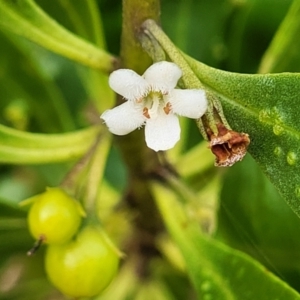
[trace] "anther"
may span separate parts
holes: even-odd
[[[166,115],[167,113],[167,116],[170,112],[172,108],[170,101],[169,103],[168,101],[165,107],[163,107],[163,109]]]
[[[143,114],[146,118],[150,119],[149,109],[146,107],[144,107],[143,110]]]

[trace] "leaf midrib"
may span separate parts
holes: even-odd
[[[247,107],[245,107],[241,101],[233,100],[229,98],[223,94],[218,91],[209,84],[206,83],[208,82],[204,82],[205,86],[206,86],[212,91],[216,94],[222,99],[224,99],[230,104],[234,106],[236,106],[240,109],[253,116],[258,120],[258,122],[272,126],[277,125],[279,125],[284,129],[291,135],[295,136],[296,138],[300,140],[300,132],[282,122],[278,123],[274,123],[267,121],[263,121],[263,122],[259,120],[259,110],[253,107],[254,106],[247,105]]]

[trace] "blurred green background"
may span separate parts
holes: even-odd
[[[87,69],[5,31],[0,31],[0,123],[21,130],[46,133],[66,132],[87,126],[95,116],[90,113],[93,101],[88,85],[82,78],[87,73]],[[225,70],[243,73],[256,73],[263,55],[293,1],[287,0],[161,0],[162,11],[161,22],[165,31],[179,48],[191,56],[208,65]],[[233,167],[220,170],[222,180],[216,237],[234,248],[242,250],[261,262],[269,269],[300,292],[300,224],[299,220],[263,174],[249,154],[244,161],[237,164]],[[45,186],[57,186],[74,163],[68,163],[45,165],[0,165],[0,299],[63,299],[59,293],[53,289],[46,279],[43,268],[43,249],[33,258],[27,258],[26,253],[33,243],[26,226],[26,211],[21,211],[17,205],[21,200],[44,191]],[[72,0],[38,0],[38,4],[62,25],[86,39],[94,42],[88,30],[88,18],[85,11],[72,11]],[[101,12],[108,50],[115,55],[119,55],[122,15],[122,4],[120,0],[98,0],[98,7]],[[117,148],[113,147],[110,153],[105,176],[108,182],[121,194],[126,187],[127,173]],[[173,279],[178,290],[173,299],[181,299],[188,283],[177,272]],[[190,148],[198,142],[199,136],[196,126],[190,126],[189,140],[186,147]],[[300,71],[298,67],[294,65],[282,71]]]

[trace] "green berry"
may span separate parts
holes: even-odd
[[[85,297],[91,297],[97,295],[104,290],[114,277],[118,268],[119,258],[119,254],[111,243],[102,231],[95,227],[87,227],[78,234],[76,241],[71,241],[63,245],[50,245],[47,250],[45,263],[48,276],[53,285],[65,295],[76,298]]]
[[[32,235],[35,238],[49,244],[56,244],[63,243],[71,239],[75,234],[77,232],[81,222],[81,216],[83,215],[83,211],[79,203],[62,190],[59,188],[48,188],[46,192],[31,198],[33,203],[30,209],[28,217],[29,228]]]

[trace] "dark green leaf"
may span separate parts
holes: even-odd
[[[294,73],[288,73],[261,75],[253,75],[233,73],[218,70],[207,66],[190,58],[185,57],[195,73],[205,86],[212,91],[220,100],[223,106],[226,117],[232,127],[235,131],[248,133],[251,140],[249,151],[293,210],[300,216],[300,115],[298,111],[299,104],[300,84],[300,74]]]

